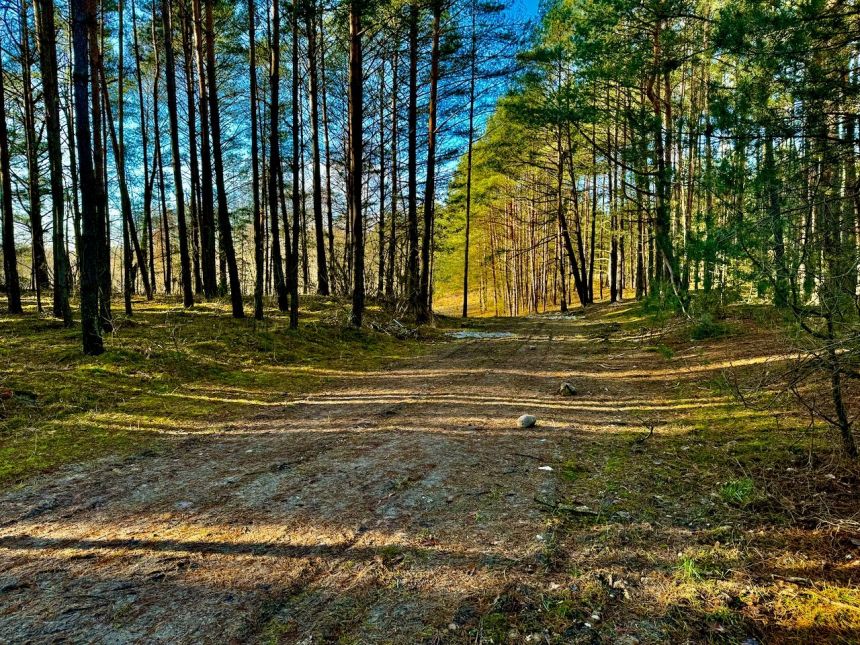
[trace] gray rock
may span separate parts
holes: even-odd
[[[537,418],[532,415],[524,414],[518,418],[517,423],[520,428],[529,428],[535,426],[537,422]]]
[[[564,396],[573,396],[577,394],[577,390],[574,385],[569,382],[563,382],[560,386],[558,391],[559,395]]]

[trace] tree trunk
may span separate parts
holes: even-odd
[[[409,88],[408,121],[408,216],[407,229],[408,239],[407,262],[407,293],[411,311],[417,316],[420,304],[419,269],[419,238],[417,208],[417,89],[418,45],[418,29],[419,7],[414,1],[409,8]]]
[[[18,314],[22,313],[20,286],[17,263],[17,256],[15,244],[10,159],[9,142],[5,104],[5,90],[3,82],[4,74],[2,63],[2,46],[0,46],[0,187],[2,194],[2,241],[8,310],[9,314]]]
[[[433,225],[435,206],[436,137],[440,46],[439,47],[442,4],[441,0],[433,0],[433,18],[430,81],[427,158],[424,203],[423,208],[423,221],[424,225],[421,252],[421,267],[419,305],[417,311],[417,323],[428,323],[432,315],[430,300],[431,260],[433,241]]]
[[[146,274],[146,266],[143,251],[140,245],[133,216],[131,200],[129,194],[126,174],[123,139],[118,137],[116,131],[107,94],[106,83],[104,79],[104,70],[101,68],[102,83],[110,137],[113,149],[115,164],[117,170],[121,201],[121,206],[124,228],[127,232],[129,243],[129,254],[133,251],[141,268],[142,279],[147,298],[151,300],[152,296],[149,280]],[[120,119],[120,132],[122,132],[122,119]]]
[[[363,140],[363,86],[361,26],[362,0],[350,0],[349,27],[350,42],[349,49],[349,111],[350,133],[349,158],[351,214],[353,218],[354,271],[351,323],[354,327],[361,328],[365,302],[364,265],[364,226],[361,195],[362,188]]]
[[[241,287],[239,280],[238,268],[233,241],[231,224],[227,201],[221,142],[220,112],[217,88],[216,67],[214,47],[213,0],[205,0],[207,70],[210,110],[210,129],[218,204],[218,214],[221,248],[226,260],[233,316],[237,318],[244,317]]]
[[[197,67],[200,123],[201,199],[200,220],[202,277],[205,297],[214,298],[218,291],[216,268],[215,221],[214,214],[212,160],[209,135],[210,131],[209,105],[206,64],[206,45],[203,34],[201,0],[192,0],[192,6]]]
[[[319,96],[317,66],[317,49],[315,20],[316,6],[313,0],[309,0],[305,13],[305,22],[307,39],[309,75],[309,93],[313,164],[312,178],[313,184],[313,192],[312,199],[315,230],[317,265],[317,293],[321,295],[330,295],[328,267],[326,259],[325,236],[322,208],[321,161],[320,156],[319,111]]]
[[[28,174],[27,179],[29,203],[28,211],[32,238],[32,259],[34,286],[38,294],[51,286],[44,243],[44,232],[41,214],[41,201],[39,171],[39,152],[37,148],[35,112],[30,66],[31,66],[30,37],[28,25],[28,14],[26,0],[20,0],[19,26],[20,30],[22,65],[21,64],[24,125]],[[41,311],[41,300],[39,304]]]
[[[72,325],[72,314],[69,302],[69,262],[65,247],[65,225],[62,145],[57,64],[56,32],[53,1],[49,0],[36,0],[34,4],[38,37],[38,45],[48,144],[49,162],[51,178],[51,193],[53,216],[53,261],[54,269],[53,310],[54,316],[63,320],[66,328]]]
[[[399,51],[395,48],[393,52],[392,87],[391,108],[392,112],[391,127],[391,204],[389,232],[387,272],[385,286],[385,294],[390,300],[394,295],[395,260],[397,219],[398,181],[398,84],[398,69]]]
[[[385,61],[383,57],[380,68],[379,110],[379,131],[380,137],[379,144],[380,148],[379,157],[379,198],[378,245],[377,297],[382,298],[384,290],[385,258],[385,126]]]
[[[132,24],[133,46],[140,118],[139,126],[141,133],[141,140],[143,167],[143,229],[146,264],[141,266],[141,271],[146,272],[148,267],[150,289],[154,292],[156,287],[151,207],[153,179],[150,175],[148,156],[148,133],[145,112],[142,77],[140,65],[141,59],[137,26],[135,1],[132,0]]]
[[[193,25],[192,14],[189,1],[185,0],[182,8],[183,14],[183,59],[187,108],[189,161],[189,165],[191,184],[191,196],[190,203],[192,232],[191,237],[192,246],[191,252],[195,294],[200,295],[204,293],[204,289],[201,270],[200,207],[201,198],[200,177],[197,144],[196,108],[194,87],[193,42]]]
[[[464,258],[463,289],[462,318],[468,317],[469,264],[471,217],[471,199],[473,158],[475,95],[477,48],[476,15],[475,0],[471,4],[471,35],[469,89],[469,107],[467,156],[466,199],[465,210]],[[559,198],[561,194],[561,189],[559,185]]]
[[[249,67],[250,101],[251,154],[252,172],[252,195],[253,203],[252,210],[254,237],[255,278],[254,301],[254,319],[263,320],[263,274],[264,268],[262,211],[260,207],[260,190],[257,118],[257,76],[256,65],[255,0],[248,0]]]
[[[109,224],[105,178],[106,166],[103,127],[103,116],[101,82],[99,71],[101,67],[101,54],[98,41],[99,29],[93,12],[89,42],[90,58],[91,108],[94,177],[92,184],[87,184],[81,176],[81,188],[85,191],[87,186],[92,186],[96,202],[96,210],[98,222],[98,281],[100,294],[99,301],[99,312],[102,328],[109,332],[113,330],[112,322],[111,305],[112,287],[110,267]]]
[[[194,305],[191,267],[186,220],[184,192],[179,144],[178,112],[171,8],[171,0],[162,0],[162,21],[164,40],[166,68],[166,78],[171,149],[178,237],[179,237],[181,280],[184,306],[189,307]]]
[[[71,0],[73,27],[73,67],[77,155],[81,185],[93,186],[95,182],[89,121],[89,98],[88,94],[89,74],[89,34],[94,25],[95,19],[93,7],[94,0]],[[99,221],[96,205],[96,192],[84,189],[81,193],[82,229],[80,256],[81,272],[80,300],[81,304],[83,349],[86,354],[97,355],[104,351],[99,320],[99,287],[98,283],[99,239]]]
[[[269,46],[270,52],[270,117],[269,140],[270,145],[268,183],[268,199],[270,214],[272,245],[271,254],[277,303],[280,311],[287,311],[289,306],[289,296],[285,279],[281,252],[278,209],[279,202],[278,187],[278,174],[281,163],[279,136],[279,122],[280,104],[279,100],[280,78],[280,11],[278,0],[272,0],[270,24],[271,41]]]
[[[334,247],[334,232],[331,183],[331,163],[326,78],[326,61],[325,34],[323,30],[322,14],[320,17],[320,61],[323,129],[326,171],[326,196],[328,252],[329,268],[328,273],[330,284],[330,290],[338,287],[332,284],[336,278],[336,259]]]
[[[292,183],[292,248],[288,255],[290,291],[290,328],[298,329],[298,312],[299,302],[298,285],[300,229],[300,201],[298,185],[299,177],[299,80],[298,9],[296,0],[292,8],[291,15],[292,41],[291,58],[292,68],[291,72],[292,108]]]

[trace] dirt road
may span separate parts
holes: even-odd
[[[579,536],[565,530],[553,507],[561,503],[572,517],[601,513],[601,521],[643,531],[629,513],[613,511],[613,493],[594,481],[569,494],[577,473],[569,471],[571,458],[598,479],[608,454],[644,431],[639,414],[709,403],[654,395],[696,374],[658,368],[660,359],[629,331],[613,343],[605,339],[618,331],[609,323],[548,317],[493,323],[490,328],[514,334],[499,338],[452,339],[438,344],[425,356],[378,372],[345,374],[331,381],[326,390],[225,426],[214,420],[208,432],[186,436],[175,450],[78,466],[36,481],[0,497],[0,642],[226,642],[267,641],[297,643],[538,642],[590,642],[606,622],[612,603],[642,592],[584,526]],[[648,641],[647,623],[613,625],[612,638]],[[670,539],[646,566],[653,568],[677,549]],[[558,385],[569,377],[580,391],[574,398],[557,395]],[[525,412],[539,417],[536,428],[518,429],[515,419]]]

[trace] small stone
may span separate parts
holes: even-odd
[[[559,395],[564,396],[573,396],[577,394],[577,391],[574,385],[569,382],[563,382],[560,386],[558,391]]]
[[[537,419],[534,415],[524,414],[518,418],[517,423],[520,428],[529,428],[535,426],[537,422]]]
[[[181,501],[176,504],[176,508],[180,510],[186,510],[192,507],[193,506],[193,502],[189,501]]]
[[[458,626],[457,624],[452,622],[448,625],[448,629],[451,631],[456,631],[458,630]]]

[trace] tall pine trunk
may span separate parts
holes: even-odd
[[[308,5],[305,12],[305,23],[307,36],[309,83],[309,93],[312,147],[312,161],[313,167],[312,174],[313,190],[312,199],[315,233],[317,264],[317,293],[321,295],[329,295],[330,291],[328,268],[326,260],[325,231],[323,220],[319,119],[319,95],[317,65],[318,51],[316,36],[315,17],[317,9],[314,0],[308,0]]]
[[[95,0],[71,0],[73,27],[73,68],[77,155],[79,180],[83,186],[92,186],[95,182],[93,160],[93,151],[89,121],[89,35],[94,25],[95,19],[93,5]],[[81,305],[83,350],[86,354],[97,355],[104,351],[99,315],[99,286],[98,282],[99,240],[99,221],[96,202],[97,194],[90,190],[82,190],[81,195],[81,209],[82,229],[80,254],[81,274],[80,297]]]
[[[407,236],[408,240],[407,257],[407,291],[410,308],[414,315],[418,316],[420,299],[419,272],[419,238],[417,208],[417,83],[418,51],[418,24],[419,10],[418,5],[413,2],[409,8],[409,88],[408,111],[408,191]]]
[[[182,8],[183,14],[182,42],[183,48],[183,59],[187,108],[189,162],[191,193],[190,205],[191,217],[191,252],[195,294],[199,295],[204,293],[204,289],[201,268],[201,228],[200,224],[201,198],[200,178],[197,141],[196,106],[194,86],[194,69],[193,26],[192,13],[189,0],[185,0]]]
[[[65,199],[63,183],[63,164],[57,62],[56,33],[53,2],[49,0],[35,0],[35,11],[43,97],[45,109],[45,121],[47,133],[53,218],[53,262],[54,270],[53,297],[53,312],[55,317],[62,319],[67,327],[72,324],[72,314],[69,302],[69,262],[65,246]]]
[[[233,316],[237,318],[244,317],[241,287],[239,279],[237,261],[233,242],[231,221],[228,208],[223,163],[220,120],[220,110],[217,87],[214,37],[213,0],[206,0],[205,4],[207,69],[210,110],[210,130],[218,205],[218,214],[221,248],[226,260]]]
[[[22,63],[21,68],[24,126],[26,146],[28,196],[29,200],[28,209],[32,242],[32,261],[34,285],[38,295],[50,286],[50,279],[44,242],[44,232],[41,211],[41,200],[39,166],[39,151],[37,147],[37,140],[34,99],[30,67],[31,63],[30,36],[29,32],[27,4],[26,0],[20,0],[20,10],[19,19]],[[41,311],[41,299],[39,305]]]
[[[200,140],[201,180],[200,221],[202,277],[205,297],[214,298],[218,291],[216,268],[215,230],[212,163],[209,134],[210,128],[208,91],[206,65],[206,46],[203,35],[201,0],[191,0],[194,26],[194,41],[196,54],[200,124]]]
[[[271,35],[270,50],[270,117],[269,140],[270,145],[268,183],[268,197],[270,213],[272,246],[271,251],[275,288],[279,310],[287,312],[289,305],[289,296],[285,279],[281,252],[278,210],[279,201],[278,188],[279,169],[281,164],[279,136],[280,89],[280,15],[279,0],[272,0],[270,31]],[[286,255],[290,257],[289,248]]]
[[[93,12],[93,18],[89,25],[91,30],[89,36],[92,136],[93,171],[93,183],[86,183],[81,175],[81,187],[85,192],[87,186],[92,186],[95,197],[98,224],[97,231],[99,302],[99,314],[102,328],[109,333],[113,329],[111,308],[112,284],[110,266],[109,218],[107,206],[107,195],[105,182],[106,170],[105,148],[104,144],[102,94],[99,71],[101,67],[101,53],[98,42],[100,31]]]
[[[298,320],[299,294],[298,289],[300,226],[299,166],[299,66],[298,15],[299,10],[298,2],[294,2],[291,13],[292,44],[291,51],[292,131],[292,162],[291,166],[292,178],[292,248],[288,255],[290,296],[290,328],[294,329],[298,328]]]
[[[351,192],[349,196],[351,207],[354,253],[354,276],[351,317],[351,322],[354,327],[361,327],[365,305],[364,246],[364,225],[361,194],[362,190],[363,148],[363,91],[362,46],[361,38],[362,30],[362,0],[351,0],[349,18],[349,108],[348,113],[350,125],[349,166]]]
[[[263,320],[263,282],[264,274],[263,231],[262,211],[260,205],[260,190],[257,109],[256,35],[255,25],[256,15],[255,0],[248,0],[249,67],[250,111],[251,146],[252,180],[252,210],[254,237],[255,279],[254,298],[254,319]]]
[[[183,296],[183,306],[188,307],[194,305],[191,268],[186,220],[184,192],[179,144],[178,112],[171,7],[171,0],[162,0],[162,22],[165,52],[166,72],[172,167],[174,179],[174,190],[180,253],[180,274]]]
[[[2,63],[3,52],[0,46],[0,189],[2,196],[2,241],[8,310],[9,314],[18,314],[22,312],[20,285],[17,263],[17,256],[15,244],[10,159],[9,142],[5,104],[5,90],[3,82],[4,73]]]
[[[429,322],[431,315],[431,262],[433,239],[435,202],[436,138],[440,48],[440,26],[442,7],[442,0],[433,0],[433,16],[429,107],[427,159],[423,216],[424,226],[421,253],[421,268],[419,306],[417,310],[417,322],[422,323]]]

